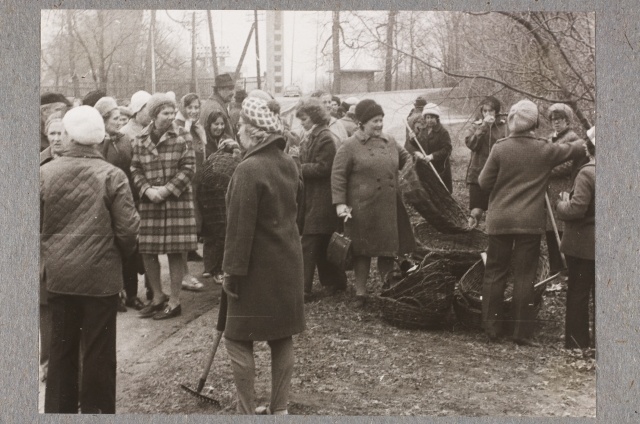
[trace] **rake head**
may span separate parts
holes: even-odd
[[[185,391],[198,399],[198,400],[206,402],[214,405],[219,408],[221,407],[221,403],[217,400],[204,395],[201,393],[188,387],[188,386],[181,384],[180,387]]]

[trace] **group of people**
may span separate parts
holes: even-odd
[[[232,365],[240,414],[255,414],[253,342],[268,341],[272,358],[271,414],[286,414],[294,357],[292,336],[305,330],[304,303],[315,298],[313,284],[316,268],[320,283],[330,296],[347,288],[346,272],[327,259],[327,248],[333,232],[343,232],[351,241],[355,282],[354,308],[367,306],[367,282],[373,257],[382,276],[393,270],[394,258],[416,249],[414,235],[399,189],[399,171],[414,160],[431,161],[451,193],[450,135],[440,122],[441,112],[437,105],[418,98],[409,117],[405,147],[383,131],[384,109],[372,99],[347,98],[344,102],[323,90],[301,100],[294,111],[303,129],[294,131],[281,120],[279,103],[267,92],[237,90],[230,74],[217,75],[213,94],[206,100],[191,92],[177,102],[172,93],[135,92],[126,108],[104,93],[93,93],[73,108],[64,96],[52,93],[42,95],[41,186],[41,363],[48,363],[45,412],[66,413],[111,413],[115,413],[115,324],[118,307],[134,307],[141,318],[168,319],[181,315],[180,289],[202,290],[202,283],[187,270],[188,254],[197,250],[199,237],[203,245],[203,276],[222,284],[225,345]],[[513,106],[505,122],[497,120],[501,105],[492,98],[481,106],[482,119],[478,120],[466,142],[473,152],[467,179],[471,196],[471,217],[477,221],[486,210],[489,245],[483,297],[483,319],[490,338],[500,337],[501,301],[509,262],[515,262],[516,342],[530,341],[532,283],[544,222],[543,194],[551,172],[566,161],[577,161],[584,150],[582,141],[570,142],[558,126],[557,143],[533,137],[538,120],[537,106],[525,100]],[[560,250],[567,254],[570,293],[582,291],[592,259],[582,255],[589,214],[593,209],[593,168],[580,167],[572,194],[562,192],[556,213],[567,222]],[[163,291],[159,254],[169,257],[169,292]],[[144,274],[148,303],[143,303],[138,297],[138,274]],[[583,344],[581,329],[574,325],[571,338]],[[582,297],[573,307],[582,310]]]

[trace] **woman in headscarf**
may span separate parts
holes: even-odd
[[[49,116],[44,126],[44,132],[49,144],[40,154],[40,166],[61,155],[64,149],[63,147],[62,138],[63,129],[62,119],[64,115],[64,111],[59,111]]]
[[[405,146],[408,152],[423,160],[431,162],[441,178],[450,194],[452,191],[452,179],[450,157],[452,150],[450,135],[440,122],[441,112],[439,107],[433,103],[428,103],[423,108],[421,117],[416,117],[413,125],[410,124],[416,136],[409,139]],[[422,153],[416,142],[420,144],[427,155],[425,157]]]
[[[351,239],[354,264],[356,295],[355,307],[360,308],[365,305],[367,298],[367,281],[372,257],[377,257],[377,266],[382,279],[393,269],[394,257],[415,250],[415,241],[407,213],[402,202],[398,185],[399,171],[411,158],[410,154],[389,135],[382,132],[384,113],[382,107],[373,100],[365,99],[356,104],[355,114],[360,128],[338,149],[333,163],[331,180],[332,192],[332,201],[336,208],[337,215],[345,221],[344,227],[345,235]]]
[[[131,168],[135,187],[141,197],[140,208],[141,220],[139,242],[139,251],[142,253],[146,271],[153,293],[153,301],[139,312],[142,318],[166,319],[181,315],[180,294],[184,271],[184,253],[197,248],[197,240],[191,180],[195,171],[195,157],[191,144],[184,139],[182,132],[174,122],[176,110],[175,102],[164,93],[155,93],[148,101],[147,106],[152,122],[134,141]],[[170,268],[170,298],[162,290],[158,254],[167,254]]]
[[[122,126],[120,111],[115,99],[111,97],[103,97],[95,103],[94,108],[98,110],[104,121],[106,135],[104,140],[98,147],[106,161],[123,170],[127,176],[136,204],[139,199],[133,183],[131,172],[132,148],[132,141],[130,137],[123,134],[119,131]],[[126,312],[127,306],[139,310],[145,306],[137,296],[138,290],[138,272],[139,254],[137,248],[133,255],[127,258],[122,258],[122,271],[125,295],[125,299],[119,306],[119,312]]]
[[[478,108],[478,113],[476,121],[470,127],[465,137],[465,144],[471,150],[471,154],[467,171],[466,180],[469,192],[470,226],[476,227],[482,215],[488,209],[489,194],[482,191],[478,183],[478,177],[486,162],[490,151],[497,140],[507,136],[506,123],[503,119],[498,119],[501,108],[500,102],[494,97],[488,96],[482,100]]]
[[[240,142],[246,153],[232,176],[227,195],[227,225],[223,269],[225,273],[223,287],[228,296],[227,324],[224,331],[226,347],[231,363],[238,396],[237,409],[240,414],[255,414],[255,366],[253,352],[254,341],[267,341],[271,350],[271,369],[272,383],[270,409],[274,414],[287,414],[289,392],[294,363],[294,354],[292,336],[304,331],[303,270],[302,248],[296,220],[302,189],[302,185],[297,166],[292,158],[283,151],[286,142],[281,133],[281,125],[262,98],[248,97],[243,101],[239,132]]]
[[[590,348],[591,340],[589,332],[589,298],[592,294],[595,303],[595,126],[587,132],[588,138],[585,147],[589,161],[580,167],[573,183],[573,187],[570,193],[564,192],[560,193],[557,205],[557,216],[566,223],[560,249],[565,254],[568,267],[568,285],[566,307],[565,348],[569,349],[582,348]]]
[[[567,161],[553,168],[548,184],[548,194],[560,237],[562,238],[564,227],[563,221],[559,220],[556,211],[556,207],[560,192],[565,192],[571,189],[573,178],[577,169],[587,161],[586,155],[578,159]],[[547,115],[554,131],[550,138],[552,143],[557,144],[566,144],[575,141],[580,140],[580,137],[573,131],[571,127],[573,120],[573,111],[568,105],[561,103],[551,105],[547,112]],[[559,247],[553,229],[551,219],[547,216],[546,233],[546,239],[549,256],[550,271],[551,275],[560,272],[563,268]]]
[[[184,130],[183,136],[187,142],[191,144],[195,154],[195,172],[192,182],[192,187],[194,199],[194,205],[197,205],[197,193],[195,188],[199,183],[201,176],[203,164],[206,157],[206,150],[207,140],[205,131],[203,127],[199,122],[201,107],[201,103],[198,95],[194,93],[188,93],[181,99],[178,113],[176,115],[175,123]],[[204,286],[200,281],[189,273],[187,261],[200,261],[202,259],[195,250],[188,252],[184,262],[185,266],[182,288],[186,290],[197,291],[201,291]],[[202,232],[202,219],[199,209],[195,207],[196,228],[197,234],[200,236]]]

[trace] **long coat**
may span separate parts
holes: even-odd
[[[65,155],[40,167],[40,194],[42,219],[41,238],[41,261],[48,291],[59,294],[101,297],[117,294],[122,288],[122,257],[127,257],[134,252],[140,217],[136,211],[127,178],[122,171],[105,161],[97,150],[91,146],[73,144],[65,151]]]
[[[559,231],[564,231],[564,223],[558,219],[556,208],[559,198],[560,192],[568,192],[571,190],[573,178],[579,167],[587,161],[586,152],[582,157],[573,160],[569,160],[553,168],[550,176],[547,190],[555,220]],[[555,144],[565,144],[581,139],[572,129],[568,129],[561,133],[550,137],[551,142]],[[553,227],[550,219],[547,215],[547,220],[546,231],[552,231]]]
[[[331,199],[331,172],[336,152],[336,136],[330,131],[326,125],[320,125],[313,128],[301,145],[300,154],[301,172],[304,183],[304,207],[303,234],[332,234],[338,227],[339,222]]]
[[[472,125],[465,136],[465,144],[471,150],[471,154],[467,170],[466,181],[467,184],[478,184],[478,178],[488,158],[491,149],[497,140],[508,136],[507,132],[506,125],[504,120],[496,120],[491,126],[480,119],[472,123]]]
[[[302,184],[297,167],[293,159],[283,151],[286,142],[281,135],[273,135],[262,143],[248,150],[233,174],[227,194],[227,224],[223,268],[224,272],[237,278],[239,300],[229,298],[225,338],[242,341],[275,340],[302,332],[305,328],[304,313],[302,245],[296,222],[299,200],[302,196]]]
[[[573,188],[570,193],[570,201],[558,201],[557,212],[560,219],[565,221],[565,229],[560,247],[562,252],[574,257],[591,260],[595,260],[595,163],[588,163],[580,168],[574,182]]]
[[[334,205],[345,204],[353,208],[351,213],[352,217],[345,224],[345,234],[352,239],[353,255],[374,257],[383,256],[393,257],[400,254],[409,253],[415,249],[415,241],[407,213],[401,199],[398,181],[399,171],[411,158],[408,152],[396,142],[392,136],[383,134],[379,137],[368,137],[362,130],[358,130],[354,135],[346,140],[338,151],[334,160],[332,171],[332,201]]]
[[[450,159],[450,155],[452,151],[452,146],[450,136],[448,132],[442,125],[438,123],[432,129],[430,134],[426,128],[421,129],[416,135],[418,141],[427,155],[433,155],[432,163],[450,193],[452,193],[452,177]],[[410,154],[420,150],[416,144],[416,140],[411,139],[404,146]]]
[[[134,198],[134,201],[138,202],[138,194],[133,185],[133,181],[131,173],[132,145],[132,138],[120,132],[112,136],[107,136],[102,143],[98,147],[106,161],[117,167],[125,172],[131,187]]]
[[[150,254],[181,253],[197,249],[196,225],[191,180],[194,173],[195,159],[193,150],[180,134],[181,130],[174,124],[161,137],[156,146],[151,139],[152,123],[134,140],[131,170],[135,187],[140,197],[140,213],[141,219],[139,243],[139,252]],[[171,194],[164,202],[153,203],[144,195],[145,191],[152,186],[165,186]]]

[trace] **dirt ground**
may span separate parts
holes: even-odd
[[[298,415],[369,416],[555,416],[596,417],[595,361],[592,353],[573,352],[563,350],[564,290],[546,292],[535,339],[540,347],[519,347],[508,341],[490,345],[480,331],[467,329],[457,321],[452,310],[441,330],[401,330],[384,321],[375,299],[363,311],[352,308],[353,295],[351,291],[332,297],[321,297],[305,305],[307,330],[294,338],[296,360],[292,383],[289,413]],[[226,415],[235,413],[234,388],[230,366],[223,343],[217,353],[203,393],[218,400],[222,407],[200,402],[180,389],[180,383],[195,388],[212,344],[214,325],[217,315],[220,287],[209,280],[203,280],[206,290],[200,293],[182,292],[183,316],[165,321],[140,320],[134,311],[118,314],[117,413],[168,414],[203,414]],[[468,153],[462,142],[461,123],[449,127],[454,143],[453,165],[456,196],[463,206],[467,204],[464,182]],[[269,403],[270,381],[269,349],[265,343],[256,343],[256,392],[260,405]],[[381,282],[373,270],[369,290],[372,295],[379,293]],[[200,275],[203,263],[189,262],[193,275]],[[164,261],[163,275],[169,273]]]

